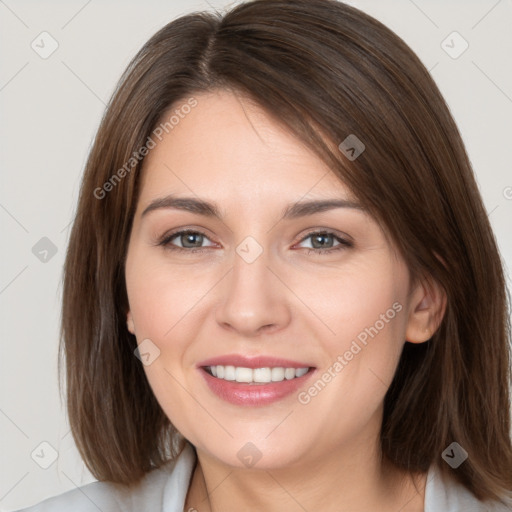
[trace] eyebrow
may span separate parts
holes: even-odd
[[[168,195],[154,200],[145,208],[141,215],[141,219],[151,212],[160,209],[175,209],[187,211],[208,217],[215,217],[219,219],[223,216],[218,206],[214,203],[203,200],[190,197],[177,197],[172,195]],[[303,202],[299,202],[288,205],[284,210],[282,214],[282,219],[294,219],[337,208],[350,208],[365,211],[362,205],[356,202],[342,199],[329,199],[327,200],[318,200]]]

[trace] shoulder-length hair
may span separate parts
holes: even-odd
[[[138,342],[125,326],[128,304],[123,265],[139,189],[140,173],[153,131],[171,106],[192,103],[193,94],[216,89],[231,89],[251,98],[320,157],[386,229],[414,277],[429,277],[441,285],[448,302],[441,325],[426,344],[405,344],[395,376],[385,398],[381,440],[383,455],[397,466],[411,472],[426,472],[433,463],[450,473],[480,499],[497,499],[512,488],[512,454],[510,430],[510,347],[509,302],[501,259],[462,139],[440,91],[422,63],[404,41],[378,21],[356,9],[332,0],[258,0],[241,4],[224,14],[200,12],[182,16],[163,27],[143,46],[124,72],[105,112],[86,165],[65,263],[59,370],[65,356],[68,412],[74,439],[87,467],[97,479],[130,485],[180,453],[179,434],[157,403],[138,358],[133,355]],[[455,440],[470,454],[457,470],[451,470],[440,455]],[[352,133],[366,145],[358,159],[349,159],[337,146]]]

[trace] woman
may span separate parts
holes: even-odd
[[[223,16],[201,12],[176,19],[153,36],[129,65],[106,111],[87,164],[66,260],[63,298],[62,347],[66,362],[68,409],[73,436],[88,468],[99,481],[47,500],[26,511],[66,510],[263,511],[408,511],[511,510],[512,456],[510,433],[510,354],[506,287],[500,257],[459,132],[435,83],[413,52],[391,31],[361,11],[331,0],[258,0],[237,6]]]

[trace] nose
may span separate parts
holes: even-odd
[[[270,268],[265,250],[256,260],[250,263],[235,253],[233,267],[221,284],[219,290],[222,298],[216,312],[216,320],[222,328],[231,330],[244,337],[255,337],[263,333],[268,334],[285,328],[291,322],[290,305],[291,293],[274,270]]]

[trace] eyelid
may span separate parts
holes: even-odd
[[[190,227],[182,227],[172,230],[166,232],[158,238],[154,245],[161,245],[165,246],[170,243],[170,239],[171,240],[179,235],[184,235],[189,233],[202,235],[202,236],[215,244],[215,243],[207,233],[202,229]],[[182,248],[178,246],[173,246],[177,249],[182,249],[189,252],[195,250],[192,248]],[[196,250],[202,249],[206,248],[196,248]]]
[[[311,236],[315,234],[322,234],[331,235],[335,238],[341,241],[347,245],[353,245],[354,243],[353,239],[347,234],[341,233],[336,230],[328,228],[314,228],[301,237],[297,243],[301,243],[302,242]]]
[[[354,239],[347,233],[338,230],[333,228],[321,228],[316,227],[307,230],[306,234],[302,235],[299,241],[303,240],[309,236],[318,233],[324,233],[338,237],[343,239],[347,242],[354,243]]]

